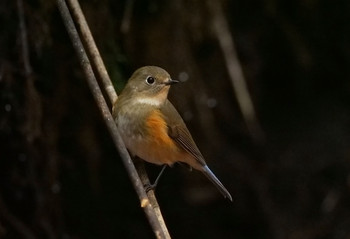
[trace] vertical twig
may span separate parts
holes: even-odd
[[[26,88],[26,101],[25,101],[27,113],[27,124],[25,127],[28,142],[32,142],[39,135],[41,130],[40,128],[42,116],[41,105],[40,97],[35,89],[33,73],[32,68],[30,62],[30,56],[28,44],[27,30],[25,22],[23,2],[22,0],[17,0],[18,15],[19,21],[19,31],[21,50],[21,54],[24,71],[25,84]]]
[[[64,0],[57,0],[58,5],[61,15],[79,59],[90,88],[104,119],[108,129],[124,163],[128,173],[141,202],[141,206],[144,210],[149,221],[157,238],[170,238],[168,231],[163,229],[161,222],[163,218],[156,214],[145,191],[141,180],[120,136],[116,125],[98,84],[86,53],[78,34],[67,6]]]
[[[25,72],[25,75],[28,79],[32,74],[32,69],[30,63],[29,51],[27,37],[27,32],[25,22],[23,5],[23,1],[21,0],[17,0],[18,15],[19,21],[19,26],[20,34],[21,50],[23,59],[23,64]]]
[[[125,34],[126,33],[129,31],[131,22],[133,6],[134,6],[134,0],[127,0],[125,4],[126,4],[125,7],[124,14],[122,19],[121,28],[121,32]]]
[[[33,72],[30,61],[30,53],[29,49],[28,38],[23,0],[17,0],[17,7],[19,23],[19,31],[21,62],[23,64],[25,85],[25,96],[26,122],[24,129],[27,142],[32,150],[34,146],[33,144],[34,140],[41,136],[42,106],[40,97],[35,87]],[[28,177],[35,190],[36,195],[35,196],[38,201],[40,197],[41,203],[39,203],[36,212],[38,218],[38,222],[41,228],[45,231],[48,238],[53,238],[54,233],[50,224],[47,219],[43,217],[41,213],[44,213],[44,202],[46,199],[43,194],[43,193],[38,184],[39,181],[36,174],[36,168],[34,160],[29,160],[28,169],[29,172]],[[25,238],[35,238],[26,226],[19,221],[7,211],[7,216],[13,225],[14,223],[17,230],[26,235]],[[44,216],[48,216],[45,213]]]
[[[261,143],[264,139],[264,134],[261,128],[255,112],[254,106],[249,93],[246,81],[244,77],[242,67],[238,58],[233,38],[231,34],[227,20],[224,16],[224,12],[221,5],[221,1],[217,1],[207,0],[208,7],[212,16],[212,22],[215,34],[218,40],[225,59],[226,65],[238,103],[247,126],[252,136],[256,141]],[[271,231],[275,238],[283,238],[283,232],[280,220],[275,218],[281,218],[271,198],[268,193],[267,186],[268,184],[265,178],[260,175],[261,172],[256,172],[250,162],[242,161],[243,162],[235,164],[240,166],[240,170],[248,175],[249,175],[248,180],[257,194],[263,210],[266,215]]]
[[[244,77],[242,67],[238,58],[235,46],[234,40],[229,29],[228,23],[224,15],[220,1],[207,0],[208,7],[210,12],[211,12],[213,29],[218,40],[225,59],[227,69],[231,80],[232,86],[236,96],[239,106],[248,129],[255,140],[260,141],[264,138],[263,132],[257,119],[254,107],[247,85],[246,81]]]

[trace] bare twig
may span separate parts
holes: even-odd
[[[237,100],[244,119],[249,130],[252,136],[256,140],[261,141],[264,137],[259,123],[257,119],[254,107],[247,85],[246,81],[244,77],[242,67],[238,58],[237,53],[235,47],[234,40],[229,29],[228,23],[224,15],[220,1],[207,0],[208,6],[212,16],[212,25],[225,59],[226,65]]]
[[[129,31],[130,27],[131,20],[132,16],[132,12],[134,4],[134,0],[127,0],[125,4],[124,17],[123,15],[121,26],[121,32],[125,34],[126,33]]]
[[[218,40],[225,59],[226,65],[238,103],[247,126],[253,138],[260,143],[264,140],[264,134],[261,128],[255,112],[254,106],[249,93],[246,81],[244,77],[242,67],[238,58],[233,38],[229,28],[228,22],[224,16],[224,12],[221,5],[222,1],[217,1],[207,0],[208,7],[211,12],[214,31]],[[275,205],[268,192],[268,183],[265,177],[261,174],[263,169],[259,168],[259,172],[256,171],[254,165],[250,162],[246,160],[236,159],[235,167],[238,166],[240,171],[245,172],[245,175],[249,175],[246,179],[252,186],[257,195],[268,222],[271,231],[275,238],[283,238],[283,228],[281,220],[281,215]]]
[[[17,0],[18,15],[19,21],[19,25],[21,45],[22,57],[26,77],[30,77],[32,74],[32,70],[29,59],[29,54],[27,36],[27,32],[25,22],[23,5],[23,1],[21,0]]]
[[[161,211],[153,190],[149,190],[147,193],[148,196],[150,200],[152,206],[154,210],[157,217],[158,218],[160,218],[159,222],[162,229],[165,233],[167,238],[170,238],[170,235],[167,228],[164,220],[163,219]],[[140,159],[136,157],[134,161],[135,161],[135,166],[137,169],[137,170],[139,173],[141,180],[143,183],[143,185],[150,185],[150,181],[149,179],[146,171],[144,162]]]
[[[150,200],[145,191],[141,180],[120,136],[116,125],[98,84],[86,53],[78,34],[67,6],[64,0],[57,0],[59,9],[65,25],[66,27],[81,64],[89,86],[106,123],[108,129],[124,163],[132,182],[141,202],[141,206],[144,210],[149,221],[157,238],[170,238],[168,231],[162,225],[164,222],[163,218],[157,214],[153,206],[150,202]],[[109,94],[110,100],[113,99],[113,94]]]
[[[39,136],[41,129],[41,122],[42,116],[41,103],[40,98],[35,88],[34,84],[34,80],[32,68],[30,62],[30,56],[28,44],[27,30],[25,22],[24,8],[22,0],[17,0],[18,15],[19,21],[19,31],[21,51],[21,60],[23,64],[26,89],[26,102],[27,118],[26,124],[24,128],[27,138],[28,142],[32,142]]]
[[[23,65],[23,71],[26,89],[25,87],[26,100],[25,98],[26,119],[24,128],[26,136],[27,142],[30,146],[29,149],[33,148],[34,140],[38,138],[41,134],[42,128],[41,129],[42,115],[42,104],[37,90],[34,84],[34,76],[30,60],[30,55],[26,22],[25,19],[25,8],[23,4],[23,0],[17,0],[17,4],[19,24],[20,53],[21,60]],[[44,212],[44,208],[46,197],[44,197],[43,193],[39,186],[36,172],[35,161],[29,159],[28,170],[28,179],[35,189],[36,199],[40,198],[41,202],[38,205],[35,212],[38,217],[38,221],[41,228],[45,231],[48,238],[54,238],[54,232],[52,227],[45,216],[48,216]],[[21,222],[14,216],[7,212],[7,217],[19,232],[25,235],[25,238],[34,238],[33,233]],[[4,204],[2,208],[5,208]]]
[[[93,65],[97,71],[98,78],[102,80],[102,85],[107,94],[110,101],[111,105],[117,100],[117,95],[114,88],[102,59],[96,45],[83,13],[79,4],[77,0],[66,0],[69,6],[75,22],[77,24],[79,33],[81,36],[82,40],[85,45],[90,58]]]

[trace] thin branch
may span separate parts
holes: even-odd
[[[109,91],[108,95],[111,103],[114,104],[117,98],[117,95],[109,77],[101,57],[92,35],[82,11],[80,6],[77,0],[67,0],[74,19],[79,26],[78,30],[81,36],[83,41],[87,47],[87,52],[93,57],[92,64],[96,70],[96,74],[102,79],[102,83],[105,89]],[[150,191],[146,194],[149,196],[151,205],[155,208],[159,208],[159,206],[153,191]],[[149,179],[145,170],[137,170],[140,176],[143,185],[149,184]],[[161,213],[157,213],[160,223],[165,225],[165,223]]]
[[[19,25],[21,45],[22,57],[25,73],[25,75],[28,79],[32,74],[32,69],[30,63],[29,51],[27,37],[27,33],[24,15],[23,2],[22,0],[17,0],[18,15],[19,21]]]
[[[213,29],[219,42],[219,44],[224,55],[226,65],[237,100],[244,119],[249,130],[252,136],[255,140],[260,141],[264,138],[263,132],[257,119],[254,107],[247,85],[243,72],[242,67],[238,58],[235,46],[234,40],[230,31],[229,26],[224,14],[220,1],[207,0],[208,7],[210,12],[211,12]]]
[[[96,73],[102,81],[102,83],[111,103],[114,104],[117,99],[117,95],[110,79],[99,52],[92,35],[85,18],[80,6],[77,0],[67,0],[74,19],[76,23],[79,27],[78,29],[83,41],[87,48],[87,51],[92,58],[92,63],[95,69],[96,69]],[[165,234],[169,239],[170,236],[161,213],[159,206],[153,191],[149,191],[147,194],[149,198],[151,204],[154,209],[157,216],[159,222],[162,227]],[[141,178],[142,184],[145,185],[149,183],[149,179],[145,170],[137,170]],[[132,6],[129,7],[132,8]]]
[[[107,94],[110,101],[111,105],[113,105],[117,99],[117,95],[116,93],[105,66],[103,62],[97,47],[87,23],[83,13],[79,4],[77,0],[66,0],[69,6],[75,23],[77,24],[79,33],[84,44],[85,44],[87,53],[90,55],[91,62],[97,71],[98,78],[102,80],[102,85]]]
[[[157,217],[157,218],[161,219],[159,222],[162,229],[165,233],[166,234],[166,238],[170,238],[170,234],[169,233],[166,225],[164,220],[158,203],[153,190],[149,190],[147,193],[148,196],[150,200],[152,206],[154,210]],[[139,173],[141,180],[143,183],[143,185],[150,185],[150,181],[147,174],[145,167],[144,161],[143,160],[136,157],[134,161],[135,161],[135,166],[137,169],[137,170]]]
[[[63,0],[57,0],[58,5],[61,15],[79,59],[90,88],[104,119],[108,129],[124,163],[130,178],[141,202],[141,206],[144,210],[149,221],[157,238],[170,238],[168,231],[163,229],[161,222],[163,218],[158,216],[150,202],[150,200],[145,191],[141,180],[131,159],[119,133],[116,125],[98,84],[83,45],[80,39],[65,1]]]
[[[30,60],[30,54],[27,30],[23,0],[17,0],[17,4],[19,24],[20,52],[20,56],[22,61],[24,72],[24,76],[26,88],[26,94],[25,105],[27,120],[24,128],[26,136],[27,142],[32,148],[34,140],[41,135],[42,110],[42,106],[40,98],[34,84],[34,76]],[[35,213],[38,217],[38,221],[41,228],[45,231],[48,238],[54,238],[54,234],[55,234],[51,225],[48,221],[46,216],[41,215],[41,212],[44,212],[43,203],[46,199],[43,195],[42,190],[39,188],[35,164],[31,159],[28,166],[29,175],[28,173],[28,179],[35,189],[36,194],[35,199],[41,198],[42,203],[39,203]],[[17,230],[24,235],[24,238],[33,238],[35,237],[31,231],[25,225],[9,212],[6,213],[6,207],[3,205],[6,214],[9,221],[14,225]]]
[[[19,21],[19,31],[21,55],[21,60],[23,64],[26,89],[26,99],[25,101],[27,113],[27,118],[26,123],[24,128],[27,138],[28,142],[33,142],[40,134],[41,129],[40,125],[41,125],[42,116],[41,103],[40,98],[35,88],[34,83],[33,71],[30,62],[30,53],[28,43],[28,38],[26,25],[25,20],[24,8],[22,0],[17,0],[18,15]]]
[[[125,34],[129,31],[131,22],[133,6],[134,6],[134,0],[127,0],[125,4],[124,17],[123,15],[121,26],[121,32]]]

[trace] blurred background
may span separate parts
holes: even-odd
[[[81,5],[118,94],[134,70],[143,65],[157,65],[166,69],[173,77],[183,82],[172,87],[169,97],[184,118],[208,164],[235,198],[234,204],[227,201],[199,172],[191,172],[179,165],[167,170],[158,185],[156,193],[171,235],[175,238],[249,238],[300,239],[323,238],[350,239],[350,2],[346,0],[301,0],[297,1],[257,0],[184,1],[136,0],[81,0]],[[0,6],[0,238],[154,238],[139,202],[86,83],[84,76],[54,1],[36,0],[1,0]],[[233,51],[224,47],[220,42],[225,31],[232,37],[255,111],[250,121],[245,120],[232,83],[225,54]],[[161,167],[147,165],[151,180],[155,178]]]

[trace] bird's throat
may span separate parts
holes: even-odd
[[[158,106],[162,105],[166,101],[169,90],[169,87],[164,87],[161,91],[154,95],[150,96],[151,95],[146,95],[138,96],[137,99],[137,103],[145,104],[154,106]]]

